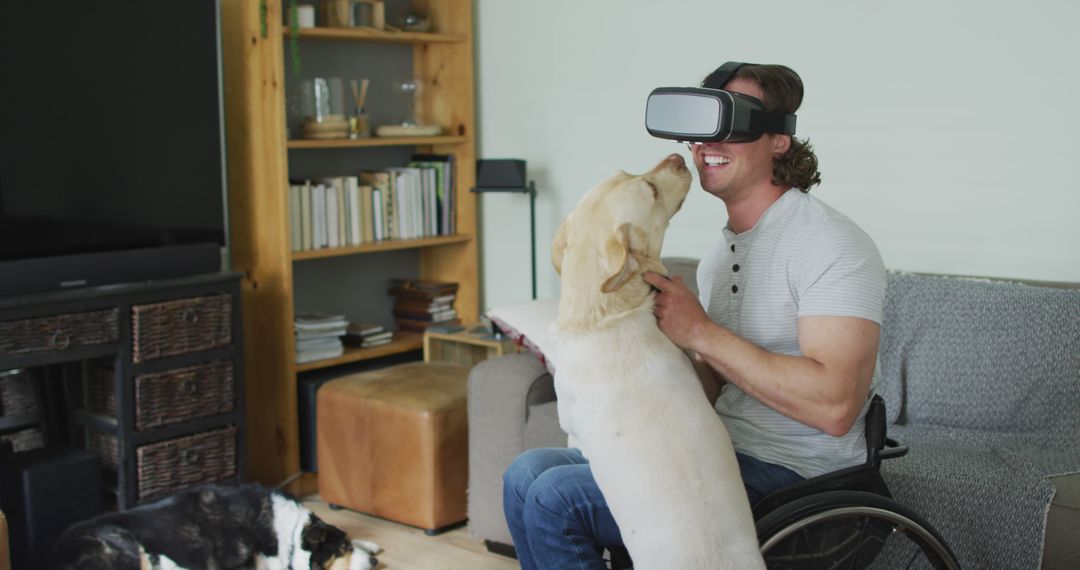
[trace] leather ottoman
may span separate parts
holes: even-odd
[[[431,533],[466,520],[466,493],[468,477],[468,446],[466,398],[468,367],[455,364],[433,362],[404,364],[343,377],[327,383],[317,393],[317,455],[319,459],[318,481],[321,498],[332,506],[343,507],[421,528]]]

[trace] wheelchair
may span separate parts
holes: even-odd
[[[924,518],[895,502],[880,473],[880,461],[904,456],[909,449],[886,436],[884,400],[875,394],[866,416],[867,459],[865,463],[802,481],[771,493],[751,507],[766,567],[777,570],[881,568],[930,568],[952,570],[960,568],[955,556],[937,531]],[[625,570],[633,566],[625,548],[609,549],[609,562],[612,570]]]

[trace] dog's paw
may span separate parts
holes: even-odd
[[[382,551],[381,547],[377,544],[369,541],[359,540],[352,540],[351,542],[353,547],[373,555]]]

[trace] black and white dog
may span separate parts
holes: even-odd
[[[129,569],[134,570],[230,569],[286,570],[370,570],[378,564],[373,555],[381,549],[371,542],[349,540],[343,531],[321,520],[299,502],[284,493],[256,485],[205,485],[183,491],[157,502],[120,513],[110,513],[74,525],[66,531],[53,548],[49,568],[55,570]]]

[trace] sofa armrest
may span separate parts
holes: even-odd
[[[468,513],[470,530],[474,537],[508,544],[512,543],[502,510],[502,475],[509,463],[525,449],[525,427],[529,405],[555,399],[551,375],[533,354],[519,353],[486,360],[473,368],[468,381],[469,475]]]

